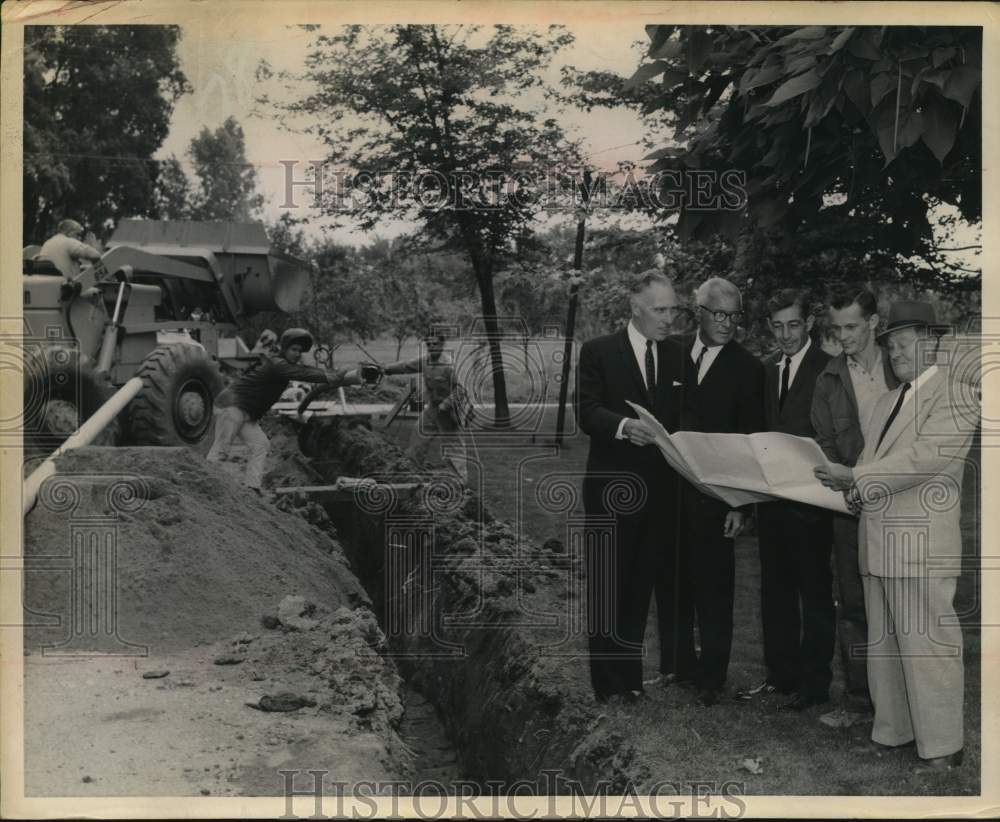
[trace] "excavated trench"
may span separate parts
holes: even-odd
[[[590,790],[597,784],[623,788],[644,778],[644,768],[623,734],[606,729],[589,689],[582,631],[568,632],[562,615],[579,610],[574,600],[582,594],[582,568],[522,538],[519,542],[512,525],[494,519],[475,497],[464,492],[450,477],[422,475],[398,448],[367,429],[328,419],[311,421],[299,432],[299,445],[319,480],[332,484],[339,476],[368,477],[397,484],[421,483],[415,492],[358,491],[351,500],[323,503],[355,573],[368,592],[400,673],[415,692],[408,700],[418,721],[410,730],[420,739],[419,720],[429,720],[432,708],[445,728],[450,745],[438,738],[424,740],[441,758],[427,757],[428,772],[440,779],[451,775],[480,783],[529,781],[542,793]],[[570,788],[546,780],[545,772],[557,772]]]

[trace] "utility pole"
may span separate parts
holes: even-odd
[[[570,286],[569,301],[558,405],[555,439],[556,446],[562,444],[564,434],[566,406],[569,384],[579,286],[582,278],[583,252],[587,209],[590,203],[591,183],[591,172],[585,169],[583,176],[583,188],[582,192],[583,206],[578,220],[573,267],[576,273]]]

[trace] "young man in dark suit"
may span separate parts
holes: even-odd
[[[661,647],[661,672],[667,675],[665,682],[686,682],[699,687],[698,703],[709,707],[719,701],[726,678],[732,643],[735,573],[734,538],[743,532],[748,509],[737,510],[681,481],[682,538],[678,553],[679,566],[662,573],[656,587]],[[761,362],[733,339],[743,318],[742,296],[734,284],[717,276],[703,283],[695,292],[699,327],[696,336],[684,344],[683,398],[679,430],[748,434],[764,429],[764,369]],[[694,619],[697,615],[701,649],[700,659],[694,645]]]
[[[745,700],[764,693],[796,694],[783,708],[799,710],[828,701],[835,633],[831,561],[832,539],[832,513],[814,506],[784,500],[757,504],[761,581],[761,602],[766,680],[758,686],[737,694]],[[769,325],[779,349],[765,361],[765,410],[767,430],[815,439],[811,410],[816,380],[831,359],[810,336],[814,321],[803,292],[784,288],[768,301]]]
[[[661,566],[671,561],[675,532],[677,478],[655,444],[652,432],[640,421],[626,400],[644,406],[670,431],[676,430],[684,370],[682,347],[669,338],[679,306],[670,280],[654,269],[639,275],[631,285],[629,325],[616,333],[587,341],[580,349],[578,368],[577,417],[591,441],[582,493],[588,522],[586,553],[587,579],[587,617],[592,685],[599,701],[616,695],[629,701],[642,694],[642,644],[654,580]]]

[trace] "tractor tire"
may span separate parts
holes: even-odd
[[[212,429],[214,400],[221,390],[223,381],[218,368],[201,347],[189,344],[178,343],[158,346],[145,358],[136,375],[142,378],[145,386],[129,406],[130,442],[135,445],[168,446],[194,446],[204,441]]]
[[[97,373],[90,362],[75,349],[55,346],[42,348],[28,355],[24,364],[23,429],[25,452],[35,455],[41,452],[49,453],[60,446],[116,392],[106,374]],[[100,446],[112,446],[118,443],[122,427],[120,421],[116,416],[90,444]]]

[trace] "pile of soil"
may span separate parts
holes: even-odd
[[[28,628],[26,645],[58,644],[71,630],[72,576],[69,570],[74,531],[101,534],[115,543],[118,638],[162,651],[189,647],[257,627],[261,613],[288,594],[298,594],[331,610],[368,604],[368,597],[351,572],[341,547],[324,531],[297,515],[285,513],[246,490],[230,475],[240,466],[210,464],[183,448],[83,448],[58,458],[59,477],[25,520],[25,606],[30,612],[59,616],[60,625]],[[46,560],[53,570],[37,570],[32,558],[63,557],[63,561]]]

